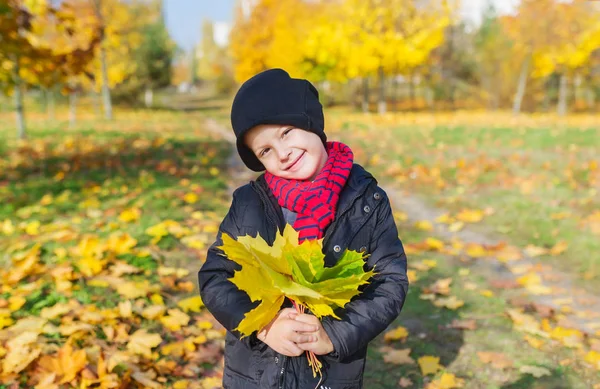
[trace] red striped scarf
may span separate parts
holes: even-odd
[[[304,181],[281,178],[266,171],[265,178],[279,205],[293,211],[298,214],[292,227],[299,232],[299,242],[309,239],[319,239],[323,237],[325,228],[334,220],[339,195],[347,180],[353,165],[353,153],[348,146],[340,142],[327,142],[326,147],[328,158],[323,168],[313,181]]]

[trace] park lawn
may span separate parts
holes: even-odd
[[[352,144],[357,159],[382,180],[423,198],[431,205],[448,211],[451,218],[465,210],[481,211],[484,216],[478,227],[496,237],[507,237],[511,243],[522,247],[549,249],[566,243],[566,250],[556,255],[543,255],[539,258],[574,276],[594,290],[600,289],[600,257],[591,253],[600,252],[600,130],[596,125],[597,117],[580,117],[572,119],[560,119],[549,115],[525,116],[521,119],[505,114],[462,113],[433,116],[426,114],[389,114],[385,116],[353,114],[341,109],[329,111],[327,130],[330,139],[338,139]]]
[[[219,363],[224,333],[202,307],[198,292],[196,273],[200,268],[229,204],[227,167],[230,145],[202,128],[203,121],[196,116],[170,112],[116,111],[117,119],[111,123],[91,118],[71,129],[62,121],[47,128],[32,115],[29,139],[23,143],[14,139],[13,128],[4,121],[0,133],[7,143],[0,153],[0,276],[4,280],[0,295],[0,353],[4,361],[0,369],[0,387],[4,388],[17,381],[23,387],[30,387],[52,374],[43,367],[58,363],[56,382],[67,377],[70,382],[98,379],[97,370],[103,363],[116,364],[106,378],[133,387],[144,387],[156,377],[156,385],[171,386],[179,380],[202,386],[220,381]],[[33,334],[18,347],[5,340]],[[65,359],[76,359],[77,363],[67,364]]]
[[[584,342],[576,347],[565,347],[565,340],[556,335],[556,329],[549,338],[543,329],[556,328],[555,317],[548,318],[549,327],[541,326],[542,330],[537,334],[525,332],[513,322],[508,314],[512,310],[521,310],[514,303],[524,298],[520,288],[501,289],[490,285],[490,280],[495,280],[495,274],[483,274],[477,270],[477,261],[431,251],[419,252],[412,249],[409,243],[405,246],[409,254],[411,283],[407,300],[400,316],[388,330],[379,336],[369,346],[369,359],[365,375],[365,388],[397,388],[401,379],[409,379],[412,384],[405,380],[407,388],[421,388],[429,382],[432,388],[442,388],[442,382],[455,382],[465,388],[507,389],[554,388],[590,388],[600,383],[600,372],[584,362],[590,346]],[[427,239],[428,234],[399,219],[397,222],[402,240],[416,244]],[[385,363],[384,358],[388,351],[385,347],[401,350],[410,349],[410,357],[414,362],[400,357],[401,364]],[[425,376],[417,360],[424,357],[439,357],[439,371]],[[435,300],[448,303],[442,308],[430,299],[422,299],[427,292],[435,289],[439,288]],[[390,337],[399,326],[407,330],[407,336],[397,339],[385,340],[386,334]],[[453,323],[459,323],[472,329],[459,329],[451,327]],[[527,369],[538,370],[544,375],[536,377]],[[543,318],[533,314],[534,322],[543,323]],[[443,287],[449,279],[453,280],[447,290]]]

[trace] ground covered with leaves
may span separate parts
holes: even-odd
[[[185,113],[121,111],[113,123],[84,117],[75,129],[59,122],[50,126],[43,116],[32,115],[29,141],[17,143],[8,127],[0,127],[0,237],[2,290],[0,296],[0,388],[133,387],[215,388],[220,386],[225,332],[204,308],[198,295],[196,275],[229,203],[228,183],[235,179],[227,168],[231,145],[215,132],[206,130],[204,120],[207,114],[226,124],[224,110],[209,109]],[[395,209],[400,235],[408,254],[411,286],[405,308],[396,322],[370,345],[365,388],[590,388],[600,383],[600,319],[593,311],[574,309],[578,295],[573,290],[555,291],[544,267],[553,266],[575,277],[578,287],[593,287],[597,280],[598,209],[600,137],[585,119],[558,127],[539,118],[511,123],[491,116],[465,115],[458,123],[455,116],[431,118],[427,115],[374,117],[333,111],[328,122],[329,137],[350,143],[357,159],[381,180],[448,210],[441,218],[413,221],[403,209]],[[456,233],[473,228],[503,236],[503,243],[491,245],[435,234],[437,225]],[[583,331],[570,324],[573,318],[585,319],[590,331]],[[524,255],[535,261],[524,267],[519,261]],[[509,271],[490,271],[490,261]],[[551,306],[539,303],[539,295],[552,300]]]

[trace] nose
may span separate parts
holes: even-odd
[[[290,149],[286,147],[283,147],[278,150],[278,155],[280,160],[282,161],[286,161],[290,157],[291,153],[291,149]]]

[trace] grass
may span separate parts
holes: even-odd
[[[338,139],[354,146],[361,161],[381,179],[426,199],[431,205],[455,212],[465,209],[491,209],[496,211],[481,222],[482,228],[498,232],[522,247],[531,244],[549,248],[560,241],[568,242],[568,250],[560,256],[547,256],[542,259],[577,278],[597,292],[600,278],[600,257],[591,254],[600,250],[600,240],[585,218],[600,208],[600,159],[600,131],[594,124],[594,116],[583,116],[566,119],[549,116],[528,116],[517,118],[502,114],[481,115],[473,113],[441,114],[435,117],[424,114],[388,115],[383,117],[350,113],[344,110],[332,110],[329,114],[328,131],[331,139]],[[554,215],[565,213],[559,219]]]
[[[407,300],[400,316],[391,327],[402,326],[408,329],[410,335],[403,341],[386,342],[381,334],[369,347],[369,357],[365,378],[365,387],[378,389],[397,388],[399,380],[404,377],[414,382],[409,388],[422,388],[444,373],[451,373],[464,380],[464,388],[486,389],[589,388],[600,381],[600,375],[582,363],[580,353],[576,350],[563,347],[557,341],[541,339],[544,344],[539,350],[531,346],[524,340],[524,333],[514,330],[512,322],[505,313],[511,306],[508,302],[520,295],[520,291],[494,289],[489,286],[489,279],[476,272],[470,263],[465,263],[458,258],[429,252],[409,255],[411,263],[416,264],[424,259],[436,261],[436,266],[429,271],[417,272],[417,280],[412,282]],[[436,375],[423,376],[418,365],[391,365],[383,362],[383,354],[379,349],[385,345],[400,349],[411,348],[410,356],[415,360],[424,356],[439,356],[443,369]],[[455,310],[435,307],[430,301],[419,299],[423,289],[443,278],[452,278],[451,294],[464,301],[465,305]],[[478,357],[478,352],[490,352],[501,353],[513,366],[499,368],[484,362]],[[404,242],[420,242],[428,236],[424,233],[415,230],[409,225],[397,222]],[[519,371],[522,366],[539,366],[548,370],[551,375],[538,378]],[[454,320],[474,320],[477,326],[474,330],[453,329],[450,325]],[[490,297],[480,294],[488,289],[493,293]]]
[[[88,236],[106,240],[114,232],[125,232],[136,240],[136,250],[109,258],[111,264],[121,261],[141,269],[141,274],[127,276],[128,280],[146,281],[163,287],[159,294],[170,304],[185,295],[198,294],[194,286],[156,274],[159,267],[169,266],[190,270],[185,280],[191,284],[229,203],[227,161],[230,144],[204,128],[205,114],[228,126],[227,101],[200,100],[201,109],[184,111],[117,111],[114,123],[96,119],[94,114],[81,113],[79,125],[69,129],[62,113],[56,123],[48,124],[43,114],[28,115],[30,139],[24,143],[16,141],[10,119],[0,114],[0,241],[2,263],[7,264],[13,255],[41,243],[40,265],[51,270],[71,263],[78,274],[69,297],[43,274],[31,276],[10,290],[2,290],[1,301],[20,294],[26,297],[23,306],[10,314],[15,319],[39,315],[43,309],[72,299],[100,310],[115,309],[124,298],[114,290],[92,284],[81,274],[74,249]],[[408,125],[398,124],[398,120],[376,118],[333,111],[327,127],[330,139],[348,142],[355,151],[357,161],[376,173],[378,178],[392,181],[453,212],[466,208],[492,207],[497,211],[484,219],[481,226],[507,235],[515,244],[549,246],[561,238],[569,242],[569,250],[560,257],[545,258],[577,274],[588,272],[597,259],[588,254],[599,250],[594,236],[582,229],[581,218],[597,206],[593,193],[598,173],[584,165],[598,156],[599,139],[582,118],[580,130],[566,126],[555,129],[539,118],[544,126],[536,127],[531,123],[492,127],[463,118],[469,125],[441,126],[419,116],[407,116]],[[464,380],[463,388],[488,389],[589,388],[600,381],[600,375],[583,361],[581,349],[565,347],[560,340],[532,336],[541,343],[538,348],[531,346],[506,313],[516,298],[522,298],[523,289],[495,289],[489,285],[495,275],[478,270],[477,262],[439,252],[411,250],[411,246],[426,239],[430,235],[399,219],[400,236],[409,250],[409,269],[415,271],[404,310],[390,329],[402,325],[410,332],[406,339],[386,343],[383,333],[370,344],[365,388],[397,388],[401,377],[412,380],[411,388],[422,388],[449,372]],[[381,347],[410,348],[413,360],[426,356],[440,357],[441,371],[424,377],[418,364],[398,365],[384,363]],[[439,307],[420,297],[436,280],[452,278],[449,294],[465,302],[458,310]],[[165,339],[182,339],[182,333],[164,330],[157,321],[144,320],[127,324],[161,332]],[[477,352],[500,352],[512,365],[500,368],[482,361]],[[147,230],[169,219],[178,225],[156,243]],[[545,368],[550,375],[537,378],[520,370],[525,365]],[[470,330],[451,328],[454,320],[475,320],[478,328]],[[106,335],[98,325],[93,337],[78,339],[82,348],[95,337],[108,343]],[[422,260],[434,260],[436,265],[427,270],[418,270]],[[35,292],[27,291],[37,277],[44,281]],[[204,365],[207,375],[218,374],[218,366]],[[167,387],[182,377],[166,374]],[[58,334],[46,336],[58,344],[66,340]],[[220,348],[222,335],[207,333]],[[535,189],[527,193],[521,190],[528,179]],[[570,216],[555,220],[550,215],[568,211]],[[140,307],[150,304],[148,297],[138,299]],[[126,216],[134,209],[140,213],[129,221]],[[155,360],[147,361],[145,368],[153,368]],[[550,317],[549,322],[555,325],[558,317]],[[208,350],[197,347],[198,356]],[[593,339],[585,339],[587,348]]]

